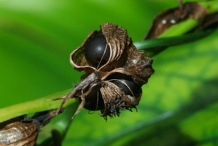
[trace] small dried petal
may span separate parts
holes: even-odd
[[[105,108],[101,110],[102,116],[106,118],[108,116],[112,117],[120,114],[120,110],[127,109],[135,108],[138,103],[140,99],[141,95],[138,96],[140,97],[135,97],[130,95],[126,95],[118,86],[113,83],[108,81],[104,81],[104,86],[101,88],[100,89],[102,96],[102,97],[104,101]]]
[[[146,57],[145,52],[141,50],[135,50],[128,59],[126,63],[123,68],[124,68],[124,72],[126,72],[126,74],[130,74],[135,82],[140,85],[147,83],[147,82],[150,77],[154,72],[154,71],[151,65],[153,61],[148,57]]]
[[[95,36],[96,33],[97,35],[97,31],[92,31],[94,32],[90,33],[83,43],[75,50],[70,54],[70,62],[74,67],[76,70],[80,71],[84,71],[89,74],[97,69],[93,68],[95,67],[89,66],[89,65],[85,57],[85,44],[87,43],[88,39],[89,39]]]
[[[128,46],[130,42],[130,38],[127,35],[127,34],[126,30],[121,27],[119,27],[116,25],[110,23],[106,23],[101,25],[102,31],[102,32],[105,36],[108,46],[109,44],[110,50],[110,57],[107,63],[103,66],[101,70],[103,71],[107,70],[111,70],[118,67],[122,66],[125,61],[125,58],[127,54],[127,51],[124,50],[128,49],[127,45]]]

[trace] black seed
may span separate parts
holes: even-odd
[[[121,79],[128,80],[133,82],[132,77],[128,75],[120,73],[113,73],[115,74],[111,74],[108,78],[107,76],[107,80],[114,79]]]
[[[106,79],[109,80],[120,88],[121,88],[123,92],[127,95],[136,96],[136,97],[142,93],[142,91],[141,86],[137,84],[133,81],[132,77],[124,74],[118,73],[116,73],[111,75]]]
[[[108,46],[105,38],[101,31],[99,33],[88,41],[85,47],[85,57],[88,63],[92,66],[98,68],[105,64],[108,60],[110,56],[110,51],[109,46]]]
[[[130,81],[122,79],[115,79],[117,80],[112,80],[111,82],[118,86],[118,87],[122,89],[123,92],[127,95],[129,95],[137,97],[142,93],[142,91],[141,87],[132,81]]]
[[[95,83],[91,84],[88,88],[89,88],[93,86],[92,90],[85,98],[85,103],[84,108],[88,110],[93,111],[104,109],[104,102],[102,96],[100,92],[100,86],[98,85],[95,84],[97,83]],[[80,102],[81,102],[81,98],[78,98]]]

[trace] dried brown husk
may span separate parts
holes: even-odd
[[[145,52],[136,49],[132,42],[131,38],[127,34],[126,30],[121,27],[118,27],[116,24],[106,23],[101,25],[101,30],[106,39],[106,42],[110,49],[110,56],[108,60],[105,64],[98,68],[96,68],[88,64],[88,62],[85,57],[85,48],[88,41],[97,35],[98,31],[94,31],[90,33],[83,43],[75,50],[71,53],[70,58],[70,62],[75,69],[79,71],[83,71],[86,73],[81,77],[82,81],[75,88],[65,99],[62,104],[63,105],[66,100],[73,97],[80,98],[81,104],[78,109],[76,113],[78,113],[85,103],[85,97],[91,92],[91,88],[87,89],[91,83],[100,83],[101,85],[100,90],[104,105],[99,106],[104,108],[101,109],[101,114],[105,119],[109,116],[112,117],[118,115],[119,117],[120,110],[126,109],[131,110],[132,108],[136,108],[141,98],[141,94],[137,95],[126,95],[123,90],[115,84],[111,82],[108,79],[111,75],[119,73],[129,76],[133,82],[138,84],[140,88],[143,84],[147,83],[148,79],[154,72],[152,66],[152,60],[146,56]],[[99,109],[97,106],[95,110]],[[99,98],[98,96],[94,98]],[[96,107],[98,104],[96,102]]]
[[[165,10],[156,16],[148,32],[144,38],[144,39],[148,39],[155,38],[161,34],[166,30],[173,25],[185,20],[188,18],[191,18],[200,22],[202,22],[208,14],[206,9],[202,6],[196,2],[189,2],[184,4],[181,2],[179,6],[180,7]]]
[[[140,100],[141,96],[140,94],[138,97],[130,96],[132,95],[127,95],[117,86],[109,81],[104,81],[104,84],[102,88],[100,88],[100,91],[102,95],[102,97],[104,101],[104,109],[101,109],[101,116],[105,117],[106,119],[108,115],[109,116],[112,117],[120,114],[120,110],[122,110],[126,109],[131,110],[131,109],[136,107],[136,104],[137,106]]]
[[[129,75],[133,78],[134,82],[140,85],[142,85],[148,82],[148,80],[153,73],[154,73],[154,69],[152,68],[152,64],[153,62],[151,58],[147,57],[146,56],[145,52],[141,50],[136,50],[132,52],[132,53],[127,60],[126,63],[123,68],[124,68],[124,72],[128,75]]]
[[[94,31],[88,35],[84,42],[75,50],[70,54],[70,62],[75,69],[79,71],[83,71],[87,73],[86,74],[83,78],[84,78],[93,72],[98,71],[104,72],[109,71],[116,68],[121,67],[125,64],[127,53],[126,49],[128,49],[127,45],[128,46],[131,42],[131,40],[127,35],[127,34],[126,30],[121,27],[118,27],[117,25],[109,23],[106,23],[101,25],[101,30],[106,39],[107,45],[109,46],[110,52],[110,56],[108,60],[104,65],[97,69],[89,65],[85,57],[85,47],[88,41],[94,37],[97,33],[99,31]]]
[[[115,73],[120,73],[125,74],[131,76],[134,82],[141,86],[146,83],[148,82],[148,80],[153,73],[154,73],[154,69],[152,67],[153,60],[150,58],[146,56],[145,52],[141,50],[137,50],[133,44],[132,44],[130,48],[128,50],[128,56],[127,56],[125,64],[121,67],[110,71],[111,72],[104,73],[104,76],[101,78],[104,80],[109,76]]]
[[[38,132],[38,128],[36,124],[34,123],[28,123],[18,122],[14,122],[7,125],[2,129],[0,131],[0,145],[4,145],[19,146],[27,145],[32,146],[30,145],[35,145],[36,140],[37,138]],[[13,140],[12,138],[13,136]]]

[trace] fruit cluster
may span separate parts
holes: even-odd
[[[75,69],[79,71],[84,71],[85,73],[81,78],[82,80],[75,92],[73,96],[80,101],[84,100],[83,107],[91,111],[100,110],[102,115],[105,119],[108,116],[112,117],[120,114],[120,110],[126,109],[130,110],[138,105],[142,94],[141,86],[147,82],[149,77],[154,73],[152,66],[152,60],[146,56],[145,52],[141,50],[137,50],[133,44],[131,38],[127,34],[126,30],[114,24],[109,23],[101,24],[101,30],[90,33],[83,43],[75,50],[70,54],[70,62]]]

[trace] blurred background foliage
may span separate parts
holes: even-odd
[[[0,67],[1,65],[0,78],[1,88],[0,93],[1,99],[0,108],[19,103],[39,98],[57,92],[72,88],[72,84],[80,82],[80,77],[82,73],[76,72],[69,63],[69,55],[75,48],[79,46],[90,32],[99,28],[100,24],[107,22],[115,23],[127,29],[134,42],[142,39],[147,31],[154,17],[161,11],[168,8],[177,7],[178,3],[174,0],[163,1],[153,0],[140,0],[136,1],[112,0],[108,1],[96,0],[88,1],[90,0],[75,1],[65,0],[61,1],[55,0],[32,0],[28,1],[24,0],[2,0],[0,4]],[[147,85],[143,85],[143,94],[142,99],[138,107],[138,112],[123,111],[120,117],[110,119],[106,122],[99,115],[99,111],[88,115],[88,111],[84,109],[74,120],[63,143],[64,146],[77,145],[131,145],[135,144],[140,145],[201,145],[203,146],[218,145],[218,128],[217,124],[218,120],[217,116],[218,106],[217,98],[218,94],[217,90],[218,80],[218,40],[217,31],[205,39],[192,43],[170,48],[153,58],[154,62],[153,66],[156,72],[150,79]],[[41,133],[46,134],[47,130]]]

